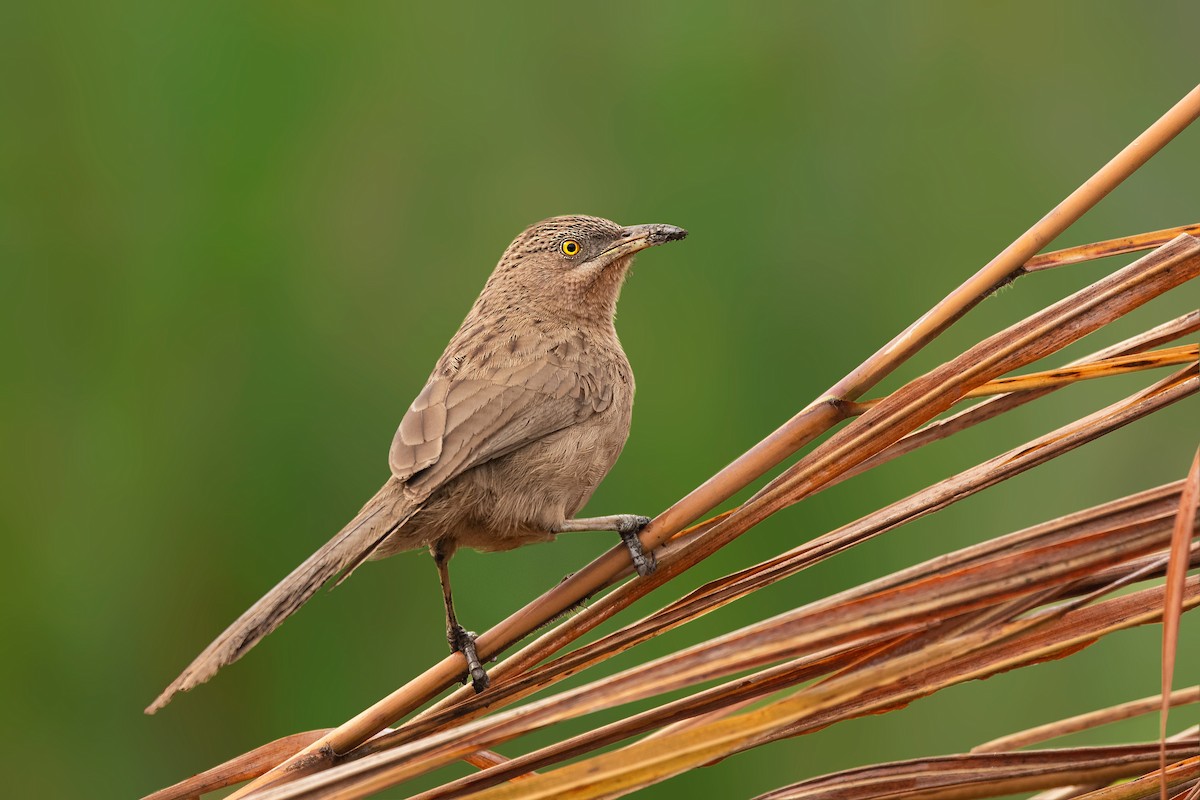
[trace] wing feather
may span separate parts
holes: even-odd
[[[556,359],[540,357],[494,369],[487,377],[434,374],[408,410],[399,427],[389,455],[393,476],[406,482],[411,492],[424,496],[466,470],[499,457],[604,410],[612,403],[613,386]]]

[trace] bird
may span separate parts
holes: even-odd
[[[572,215],[548,218],[527,228],[508,245],[480,294],[401,421],[389,451],[390,478],[345,527],[233,622],[145,710],[151,715],[167,704],[176,693],[194,688],[243,655],[335,577],[339,584],[364,562],[427,547],[437,567],[445,606],[447,642],[467,663],[463,677],[480,693],[490,684],[475,647],[475,635],[459,623],[453,607],[448,561],[459,547],[498,552],[577,531],[615,531],[626,544],[638,575],[646,576],[656,568],[653,553],[644,551],[637,534],[649,518],[631,514],[575,518],[620,455],[629,434],[635,386],[633,372],[614,328],[619,294],[635,255],[643,249],[685,238],[687,230],[668,224],[621,225],[598,216]]]

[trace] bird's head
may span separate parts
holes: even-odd
[[[623,281],[635,254],[643,249],[686,237],[685,229],[665,224],[651,224],[623,227],[609,220],[592,216],[573,215],[550,218],[530,226],[509,245],[488,282],[481,300],[488,296],[512,306],[526,304],[531,308],[569,318],[611,321]]]

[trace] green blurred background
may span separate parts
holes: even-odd
[[[7,797],[137,797],[285,733],[338,724],[444,654],[440,599],[429,557],[413,553],[367,567],[333,595],[322,595],[237,665],[151,719],[140,710],[232,618],[340,527],[387,476],[386,451],[397,422],[508,241],[531,221],[563,212],[686,226],[689,240],[642,256],[623,295],[619,327],[640,385],[633,432],[622,459],[589,506],[594,513],[660,511],[803,406],[1021,232],[1194,85],[1200,10],[1195,3],[827,3],[424,6],[377,4],[4,3],[0,10],[0,293],[3,297],[2,488],[7,581],[0,623]],[[829,770],[882,760],[959,751],[988,737],[1157,690],[1158,628],[1124,633],[1068,660],[956,688],[897,712],[763,748],[647,790],[646,797],[742,797]],[[1182,476],[1198,440],[1191,401],[940,514],[879,539],[615,660],[618,667],[781,611],[959,546]],[[650,600],[657,605],[710,578],[757,561],[1136,390],[1145,375],[1076,388],[788,509]],[[579,536],[506,554],[462,553],[454,562],[460,616],[481,631],[613,543]],[[1188,131],[1063,238],[1064,245],[1196,221],[1200,129]],[[1111,260],[1031,277],[985,303],[887,385],[891,387],[1122,263]],[[1197,293],[1185,287],[1063,355],[1075,356],[1194,308]],[[1186,623],[1180,682],[1196,679],[1195,622]],[[1151,739],[1157,723],[1147,718],[1106,733],[1115,739]]]

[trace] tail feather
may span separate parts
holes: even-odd
[[[338,534],[306,560],[245,612],[209,645],[158,697],[145,711],[151,715],[166,705],[177,692],[186,691],[210,679],[220,668],[237,660],[293,613],[335,575],[360,563],[393,531],[405,523],[420,507],[404,500],[400,483],[392,478]]]

